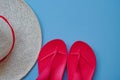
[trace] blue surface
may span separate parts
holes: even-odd
[[[43,45],[47,42],[52,39],[59,38],[64,40],[65,41],[68,48],[68,50],[75,40],[82,40],[86,42],[94,49],[97,59],[97,66],[95,74],[93,80],[120,80],[120,0],[26,0],[26,1],[31,7],[36,14],[40,22],[43,36]],[[38,74],[37,63],[34,68],[32,70],[23,80],[35,80]],[[67,80],[67,72],[66,72],[63,80]]]

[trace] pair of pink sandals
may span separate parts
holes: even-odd
[[[69,55],[67,51],[66,44],[64,43],[65,42],[59,39],[55,39],[57,40],[53,40],[49,42],[42,48],[38,58],[39,75],[37,79],[38,80],[62,80],[65,68],[66,68],[66,64],[67,64],[68,76],[68,80],[92,80],[93,75],[95,70],[96,64],[96,58],[94,53],[92,49],[89,45],[84,42],[80,41],[75,42],[72,46],[70,50]]]

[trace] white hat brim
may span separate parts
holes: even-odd
[[[9,56],[4,62],[0,63],[0,80],[19,80],[23,78],[31,69],[35,63],[41,47],[42,42],[41,31],[39,23],[37,19],[31,9],[27,6],[23,0],[0,0],[0,15],[5,16],[7,18],[9,22],[12,26],[15,32],[16,41],[15,44],[14,48],[12,52]]]

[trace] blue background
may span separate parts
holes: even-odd
[[[43,36],[43,45],[50,40],[57,38],[63,39],[65,41],[68,48],[69,51],[70,46],[77,40],[81,40],[86,42],[94,49],[97,59],[97,66],[95,74],[93,80],[120,80],[120,0],[25,0],[27,3],[33,10],[37,16],[41,25],[42,32]],[[38,72],[37,64],[36,64],[29,74],[22,80],[34,80],[37,78]],[[64,75],[64,79],[62,80],[67,80],[67,70]]]

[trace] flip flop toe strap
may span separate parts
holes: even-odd
[[[38,57],[38,61],[42,61],[48,58],[49,57],[51,57],[51,59],[49,63],[46,67],[42,72],[38,72],[40,73],[37,79],[35,80],[49,80],[49,78],[51,71],[52,64],[56,55],[59,54],[65,55],[64,54],[64,53],[60,51],[56,48],[55,50],[44,57],[40,59]],[[38,67],[40,70],[40,65],[38,63]]]
[[[86,57],[80,54],[71,54],[68,56],[74,57],[74,59],[77,63],[78,64],[74,64],[75,68],[73,72],[74,73],[71,80],[83,80],[81,76],[81,71],[80,67],[81,63],[81,60],[85,60],[83,61],[86,62],[90,67],[91,68],[95,67],[90,63],[88,59],[86,59]],[[87,76],[88,74],[91,76],[87,79],[85,80],[92,80],[92,76],[94,75],[91,75],[88,73]],[[80,53],[80,52],[79,51],[79,53]]]
[[[71,70],[72,74],[70,75],[71,77],[69,78],[72,78],[68,80],[83,80],[81,79],[80,66],[80,62],[79,64],[80,58],[80,54],[69,54],[69,60],[71,60],[73,60],[69,62],[73,62],[70,64],[74,65],[74,70],[71,66],[72,70],[71,68],[72,72]],[[77,65],[76,63],[77,61]],[[72,59],[72,58],[73,58],[74,59]]]

